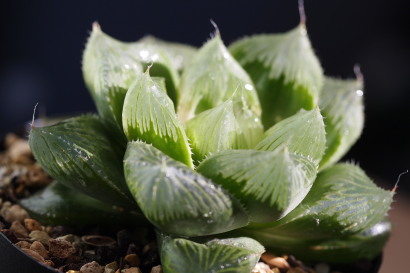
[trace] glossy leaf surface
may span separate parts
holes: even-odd
[[[68,187],[72,188],[98,199],[120,206],[135,206],[124,179],[123,170],[121,159],[121,154],[116,151],[111,139],[108,136],[104,126],[98,116],[88,115],[78,117],[69,119],[52,126],[32,129],[29,138],[30,147],[36,159],[41,166],[48,174]]]
[[[190,64],[186,68],[182,74],[178,108],[178,115],[183,122],[185,122],[201,112],[218,106],[230,98],[236,92],[243,94],[252,112],[259,116],[261,111],[258,98],[252,82],[248,75],[238,63],[233,58],[225,47],[218,33],[214,37],[201,47]]]
[[[109,125],[111,129],[116,128],[122,133],[121,127],[122,123],[122,108],[126,94],[128,89],[136,79],[136,77],[144,72],[147,66],[152,64],[151,71],[151,75],[162,77],[166,79],[167,90],[171,98],[176,99],[176,86],[180,80],[178,74],[166,52],[162,51],[160,48],[137,42],[133,43],[129,43],[121,42],[109,36],[102,32],[98,24],[94,23],[92,32],[83,55],[83,73],[84,79],[97,107],[99,113]]]
[[[387,220],[383,220],[362,232],[346,236],[342,236],[326,239],[311,239],[307,234],[304,238],[290,236],[278,235],[274,229],[243,229],[233,233],[240,236],[248,236],[257,240],[269,250],[275,253],[291,253],[297,257],[306,261],[310,261],[334,263],[352,263],[361,259],[367,259],[371,260],[380,255],[382,250],[390,235],[391,225]]]
[[[326,78],[325,83],[320,96],[319,104],[324,118],[326,133],[327,149],[320,165],[322,169],[335,163],[343,157],[360,136],[363,129],[364,123],[363,90],[363,82],[360,80],[344,80],[332,78]]]
[[[324,126],[323,118],[318,108],[308,111],[302,110],[290,117],[281,121],[265,132],[264,137],[255,147],[259,150],[272,151],[283,145],[287,146],[290,152],[302,155],[319,164],[320,161],[324,153],[326,146],[326,134]]]
[[[253,222],[267,222],[276,220],[284,216],[296,207],[303,199],[310,189],[316,176],[317,171],[315,163],[302,156],[290,153],[286,147],[282,147],[273,151],[237,150],[226,151],[213,155],[202,162],[196,170],[211,179],[233,194],[246,206]]]
[[[144,225],[148,225],[148,222],[137,207],[133,211],[129,210],[124,210],[105,202],[100,201],[84,194],[66,187],[61,183],[55,181],[44,189],[27,198],[20,201],[20,204],[29,212],[30,216],[38,220],[43,224],[54,225],[81,226],[95,224],[116,225],[120,224],[133,226]]]
[[[159,149],[173,158],[182,162],[191,167],[193,167],[190,148],[186,134],[175,113],[174,105],[161,86],[149,76],[148,72],[138,76],[136,82],[132,85],[127,94],[124,105],[122,118],[124,131],[129,141],[141,140],[152,144]]]
[[[257,263],[264,250],[263,246],[253,239],[241,237],[243,238],[216,239],[202,244],[186,239],[180,238],[174,238],[164,235],[160,236],[161,260],[164,273],[190,273],[194,271],[200,273],[207,273],[211,272],[218,273],[249,273]]]
[[[125,157],[125,174],[128,185],[135,199],[146,217],[157,227],[165,232],[188,236],[198,236],[219,233],[237,228],[247,224],[247,216],[241,207],[225,192],[211,181],[179,162],[172,159],[151,145],[140,142],[130,142]]]
[[[300,24],[299,26],[288,32],[280,34],[265,34],[246,37],[232,44],[229,49],[233,55],[249,74],[255,84],[260,99],[263,112],[262,115],[262,122],[267,129],[279,121],[293,115],[301,109],[311,110],[317,105],[319,92],[322,86],[323,76],[323,72],[319,62],[312,49],[306,31],[305,24]]]
[[[366,230],[384,219],[391,205],[393,193],[382,189],[376,186],[359,167],[351,164],[337,164],[321,172],[314,183],[312,188],[302,203],[286,216],[273,224],[273,231],[279,235],[291,236],[294,238],[302,238],[306,237],[319,239],[352,234]]]
[[[196,162],[200,161],[211,154],[228,149],[241,149],[253,148],[262,137],[263,133],[263,128],[259,120],[252,112],[243,101],[243,98],[232,98],[214,108],[204,111],[186,123],[186,132],[192,144],[193,157]]]

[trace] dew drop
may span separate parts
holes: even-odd
[[[253,86],[250,84],[245,84],[245,89],[249,90],[249,91],[253,90]]]
[[[356,95],[360,97],[363,96],[364,92],[361,90],[356,90]]]

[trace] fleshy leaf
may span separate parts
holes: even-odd
[[[334,263],[351,263],[361,259],[373,259],[380,254],[389,237],[391,229],[391,224],[387,220],[383,220],[365,231],[347,236],[336,236],[332,238],[322,240],[312,239],[308,236],[301,237],[285,236],[281,234],[277,234],[274,228],[260,229],[242,229],[228,235],[248,236],[260,242],[269,250],[275,253],[291,253],[296,256],[305,261],[310,261]]]
[[[279,236],[290,236],[295,239],[308,237],[312,239],[332,238],[335,236],[348,235],[363,231],[370,228],[384,219],[391,205],[393,193],[382,189],[375,185],[358,166],[347,164],[337,164],[326,169],[319,174],[310,191],[302,203],[286,216],[273,224],[272,232]]]
[[[316,176],[317,171],[316,164],[302,156],[290,153],[286,147],[282,147],[273,151],[235,150],[225,151],[214,155],[204,160],[196,170],[214,181],[230,192],[247,207],[252,222],[262,222],[273,221],[284,216],[296,207],[303,199],[307,194],[311,187]]]
[[[68,187],[89,195],[100,200],[121,206],[136,206],[125,183],[121,159],[122,155],[117,152],[102,123],[97,116],[88,115],[78,117],[66,120],[53,126],[37,128],[33,128],[30,133],[29,140],[30,146],[36,160],[47,173]]]
[[[83,75],[87,86],[93,98],[99,113],[104,119],[111,129],[116,128],[122,135],[122,108],[127,90],[135,80],[137,76],[143,73],[147,66],[152,64],[151,71],[151,75],[166,78],[167,91],[172,99],[176,99],[176,90],[175,86],[179,84],[179,76],[168,55],[159,48],[136,42],[132,43],[121,42],[109,36],[102,32],[98,24],[94,23],[92,32],[83,55]]]
[[[155,37],[149,35],[144,37],[137,42],[148,45],[149,46],[158,47],[162,50],[168,53],[172,61],[173,65],[177,70],[182,71],[193,58],[196,52],[197,52],[197,48],[189,45],[179,43],[164,41]]]
[[[288,147],[290,152],[302,155],[319,164],[325,150],[326,139],[323,118],[317,106],[315,109],[308,111],[302,109],[296,114],[281,121],[265,132],[264,137],[255,148],[259,150],[272,151],[283,145]]]
[[[147,72],[138,76],[136,81],[130,88],[126,96],[123,108],[123,126],[125,134],[130,141],[137,140],[141,140],[151,144],[173,158],[187,164],[192,169],[193,165],[191,157],[191,153],[186,134],[175,113],[173,102],[157,82],[151,79]]]
[[[294,114],[302,108],[309,110],[313,109],[317,105],[319,93],[323,83],[323,72],[319,62],[312,49],[310,42],[306,33],[306,29],[304,24],[300,24],[299,26],[288,32],[280,34],[270,34],[256,35],[244,38],[232,44],[229,48],[232,54],[239,62],[249,74],[255,84],[261,102],[262,110],[262,122],[267,129],[277,122]]]
[[[363,91],[363,83],[360,79],[356,80],[343,80],[332,78],[325,78],[325,83],[320,96],[319,103],[324,119],[326,133],[327,149],[320,163],[320,168],[325,168],[335,163],[340,160],[360,136],[363,129],[364,122]]]
[[[195,115],[204,111],[218,106],[230,98],[231,98],[235,91],[243,95],[248,104],[251,111],[260,116],[261,111],[259,101],[251,80],[247,74],[243,69],[232,57],[224,45],[218,33],[215,37],[202,46],[192,61],[182,74],[178,108],[177,114],[184,123],[195,116]]]
[[[248,220],[246,215],[241,206],[236,204],[236,201],[210,180],[195,172],[185,165],[169,157],[151,145],[140,142],[129,142],[125,158],[125,174],[128,185],[135,199],[146,217],[157,227],[166,232],[186,236],[198,236],[224,232],[246,225]]]
[[[54,225],[81,226],[93,224],[115,225],[119,224],[132,226],[143,225],[148,225],[148,222],[137,207],[132,211],[122,209],[105,202],[100,201],[84,194],[66,187],[61,183],[55,181],[44,189],[36,193],[25,199],[20,200],[20,204],[29,212],[30,216],[38,220],[43,224]]]
[[[243,98],[232,98],[217,107],[204,111],[186,123],[186,129],[187,135],[191,142],[193,153],[193,159],[199,163],[202,159],[211,154],[228,149],[242,149],[253,148],[263,136],[263,128],[258,118],[254,116],[252,112],[245,103]]]
[[[228,272],[243,273],[249,273],[255,266],[264,250],[263,246],[253,239],[243,237],[239,238],[219,239],[215,239],[202,244],[182,238],[175,238],[165,235],[159,235],[160,239],[161,259],[162,267],[165,273],[189,273],[193,272],[202,273],[207,273],[211,272],[216,273]]]

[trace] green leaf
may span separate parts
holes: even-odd
[[[190,149],[187,137],[183,128],[176,116],[173,103],[158,83],[150,78],[148,72],[138,76],[136,82],[132,85],[127,93],[123,109],[123,126],[125,134],[130,141],[135,140],[141,140],[151,144],[173,158],[182,162],[193,168]]]
[[[272,151],[281,146],[286,145],[291,153],[299,154],[319,164],[325,150],[326,139],[323,118],[317,106],[315,109],[308,111],[302,109],[296,114],[283,120],[265,132],[264,137],[255,148],[259,150]]]
[[[197,52],[197,48],[189,45],[179,43],[164,41],[155,37],[149,35],[144,37],[138,41],[141,44],[147,45],[150,47],[157,47],[166,52],[170,57],[172,61],[173,65],[177,70],[182,71],[193,58],[196,52]]]
[[[100,201],[84,194],[66,187],[61,183],[55,181],[44,189],[36,193],[25,199],[20,199],[20,204],[29,212],[30,216],[38,220],[43,224],[53,225],[81,226],[94,224],[115,225],[128,225],[132,226],[141,225],[146,225],[149,223],[136,206],[134,211],[125,210],[105,202]]]
[[[343,80],[332,78],[325,78],[325,83],[320,96],[319,103],[324,118],[326,133],[327,150],[319,165],[323,169],[335,163],[340,160],[357,140],[361,134],[364,124],[363,89],[363,82],[360,80]]]
[[[125,158],[125,174],[128,185],[136,201],[149,221],[163,231],[184,236],[198,236],[225,232],[246,225],[248,220],[246,215],[241,206],[218,186],[208,179],[195,172],[185,165],[172,159],[151,145],[140,142],[129,142]]]
[[[202,244],[182,238],[174,238],[164,235],[159,235],[161,259],[162,267],[165,273],[192,273],[190,272],[207,273],[211,272],[218,273],[249,273],[255,266],[264,250],[263,246],[253,239],[247,238],[243,238],[215,239]]]
[[[309,193],[299,206],[283,218],[273,224],[272,232],[279,236],[284,236],[302,239],[308,237],[312,239],[332,238],[335,236],[348,235],[363,231],[370,228],[379,222],[383,220],[391,205],[393,193],[382,189],[375,185],[358,166],[347,164],[337,164],[321,172],[314,183],[312,188]]]
[[[271,34],[255,35],[241,39],[230,46],[230,50],[232,54],[239,62],[249,74],[256,86],[262,108],[262,122],[267,129],[277,122],[294,114],[302,108],[309,110],[313,109],[317,105],[319,93],[322,86],[323,76],[323,72],[319,62],[312,49],[310,42],[306,33],[306,29],[304,24],[300,24],[299,26],[288,32],[280,34]]]
[[[127,43],[121,42],[109,36],[102,32],[98,24],[94,23],[92,32],[85,49],[83,57],[83,75],[87,86],[96,104],[97,110],[111,129],[117,128],[117,134],[122,134],[122,108],[127,90],[135,80],[137,76],[143,73],[147,66],[152,64],[151,71],[151,75],[165,78],[168,92],[171,98],[176,99],[176,90],[175,86],[179,84],[179,76],[168,55],[159,48],[136,42],[132,43]]]
[[[52,126],[32,129],[29,138],[30,147],[37,161],[46,172],[54,178],[58,180],[66,186],[86,194],[103,201],[120,206],[135,207],[135,203],[132,199],[124,179],[122,164],[122,155],[117,152],[102,123],[98,117],[91,115],[86,115],[70,119]]]
[[[290,236],[277,235],[274,228],[266,229],[242,229],[228,235],[248,236],[260,242],[270,251],[277,253],[291,253],[297,257],[306,261],[324,262],[333,263],[352,263],[361,259],[373,259],[380,254],[389,237],[391,229],[391,225],[389,221],[383,220],[365,231],[347,236],[336,236],[332,238],[322,240],[312,239],[308,236],[302,238]]]
[[[184,123],[195,116],[195,115],[204,111],[218,106],[230,98],[236,92],[243,94],[249,106],[250,110],[259,116],[261,112],[258,98],[252,82],[248,75],[236,61],[232,57],[223,44],[219,34],[217,34],[203,46],[202,46],[191,62],[186,68],[182,74],[178,108],[177,114]]]
[[[193,159],[198,163],[207,156],[213,153],[229,149],[244,149],[253,148],[263,136],[263,128],[259,120],[247,106],[243,96],[235,97],[228,100],[217,107],[204,111],[186,123],[186,129],[187,135],[191,142],[193,153]]]
[[[231,193],[247,207],[252,222],[270,222],[282,217],[291,211],[300,203],[310,190],[317,173],[316,165],[305,157],[290,153],[286,147],[282,147],[273,151],[236,150],[226,151],[213,155],[202,162],[197,169],[197,171],[219,184],[225,189]]]

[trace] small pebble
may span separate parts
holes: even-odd
[[[49,245],[49,242],[50,238],[48,234],[46,232],[42,231],[35,230],[31,232],[30,231],[29,237],[36,241],[38,241],[45,245]]]
[[[252,273],[273,273],[273,272],[267,264],[260,262],[258,263],[257,263],[251,272]]]
[[[132,267],[130,268],[121,270],[121,273],[142,273],[140,269],[137,267]]]
[[[132,267],[138,267],[140,264],[140,259],[137,254],[129,254],[124,257],[124,261]]]
[[[80,271],[74,270],[68,270],[67,273],[80,273]]]
[[[25,219],[30,217],[29,216],[27,212],[19,205],[16,204],[9,207],[3,205],[3,206],[0,212],[1,216],[3,217],[6,222],[10,222],[11,223],[15,221],[17,221],[21,222]]]
[[[20,249],[26,253],[26,254],[30,256],[36,260],[40,262],[44,262],[45,261],[43,257],[41,255],[34,251],[26,248],[24,248]]]
[[[30,249],[36,252],[41,255],[44,259],[48,259],[49,257],[48,252],[42,243],[38,241],[35,241],[31,244]]]
[[[152,268],[150,273],[163,273],[162,266],[160,265],[159,265],[152,267]]]
[[[66,235],[60,236],[55,239],[59,240],[63,240],[71,243],[77,242],[80,242],[81,241],[80,237],[76,236],[72,234],[68,234]]]
[[[63,240],[51,239],[49,241],[49,254],[55,257],[59,258],[64,259],[68,258],[74,254],[75,254],[76,250],[72,245],[71,243]]]
[[[51,183],[52,179],[46,174],[38,164],[34,164],[28,171],[26,185],[30,187],[42,187],[46,186]]]
[[[104,273],[115,273],[115,272],[118,268],[118,264],[115,260],[114,262],[112,262],[106,265],[104,269]]]
[[[93,261],[93,262],[88,263],[84,265],[80,268],[80,272],[83,273],[103,273],[104,271],[104,267],[99,265],[97,262]]]
[[[50,260],[45,260],[43,263],[48,266],[53,267],[54,267],[54,262]]]
[[[9,156],[12,161],[13,162],[17,164],[25,164],[25,165],[29,164],[33,162],[32,155],[29,145],[28,141],[21,139],[17,139],[19,140],[15,140],[9,148],[8,151]]]
[[[81,239],[87,244],[94,246],[108,246],[113,245],[117,242],[115,240],[110,237],[106,236],[96,235],[86,235],[88,236],[83,236]]]
[[[30,232],[36,230],[42,231],[42,227],[41,224],[37,221],[33,219],[29,218],[25,219],[24,220],[24,225],[26,229]]]
[[[315,268],[316,273],[328,273],[330,272],[330,268],[329,265],[328,265],[324,263],[320,263],[316,265]]]
[[[17,238],[26,238],[29,234],[28,232],[22,224],[18,221],[13,221],[15,222],[12,222],[10,229]]]
[[[268,253],[264,253],[261,257],[262,261],[264,261],[264,262],[272,267],[277,267],[280,269],[286,270],[290,268],[289,264],[285,259],[281,257],[277,257],[272,254]]]
[[[20,241],[15,244],[15,245],[20,248],[20,249],[25,248],[29,249],[31,245],[31,243],[26,241]]]

